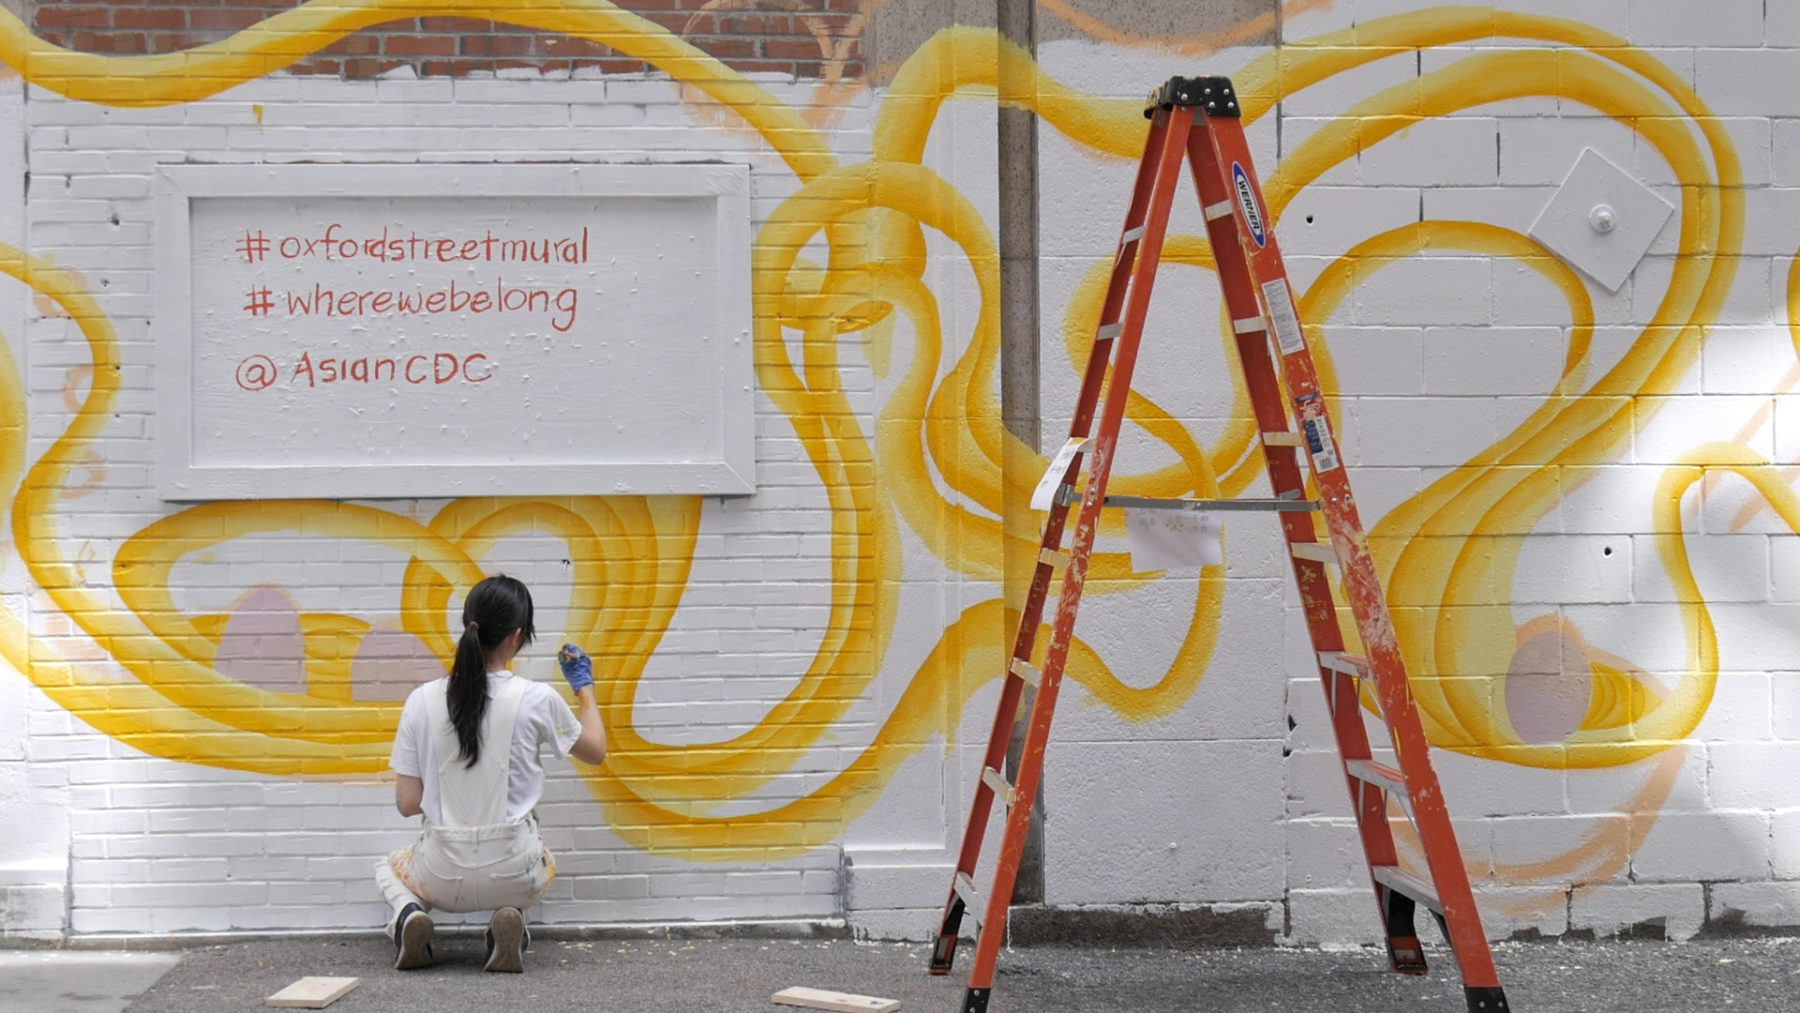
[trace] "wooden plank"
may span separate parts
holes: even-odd
[[[773,994],[772,1003],[832,1011],[836,1013],[889,1013],[900,1008],[900,1002],[895,1000],[802,987],[791,987]]]
[[[273,1007],[324,1009],[359,985],[359,979],[354,977],[303,977],[267,998],[264,1004]]]

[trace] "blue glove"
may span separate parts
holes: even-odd
[[[577,645],[565,643],[559,652],[558,659],[562,674],[573,692],[578,692],[583,688],[593,686],[593,680],[591,659]]]

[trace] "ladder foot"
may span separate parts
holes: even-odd
[[[969,987],[966,992],[964,1002],[961,1008],[963,1013],[985,1013],[989,1002],[990,988],[983,988]]]
[[[959,937],[954,933],[939,936],[935,943],[929,966],[929,973],[933,975],[945,975],[951,970]]]
[[[1465,992],[1470,1013],[1508,1013],[1509,1007],[1502,988],[1496,985],[1483,987],[1465,986]]]
[[[1389,937],[1387,942],[1390,967],[1395,973],[1423,975],[1429,972],[1420,941],[1415,937]]]

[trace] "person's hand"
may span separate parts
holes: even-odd
[[[593,680],[591,659],[577,645],[565,643],[557,655],[562,674],[572,690],[577,693],[583,688],[593,686]]]

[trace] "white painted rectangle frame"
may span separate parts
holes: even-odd
[[[486,495],[747,495],[755,492],[755,401],[751,298],[749,166],[736,163],[431,164],[160,165],[155,182],[155,243],[159,254],[155,301],[157,489],[164,501],[194,501],[301,497],[339,499],[434,498]],[[392,463],[339,467],[283,463],[277,453],[258,466],[198,466],[193,459],[193,324],[192,201],[207,198],[404,198],[466,193],[475,198],[580,197],[584,196],[705,197],[714,200],[718,275],[718,406],[713,419],[721,452],[716,459],[610,460],[544,466],[485,463],[478,466]]]

